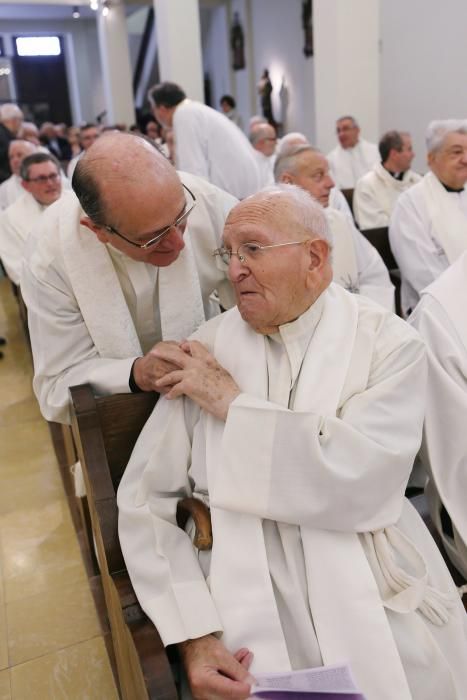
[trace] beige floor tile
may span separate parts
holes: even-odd
[[[67,503],[63,500],[53,502],[40,507],[16,511],[6,516],[0,516],[1,536],[1,556],[5,597],[6,603],[48,591],[63,585],[86,579],[86,574],[80,550],[69,512]]]
[[[10,674],[10,670],[5,670],[0,672],[0,700],[11,700]]]
[[[0,426],[0,463],[2,467],[2,481],[10,477],[20,474],[28,475],[45,464],[53,464],[53,453],[47,423],[41,418],[40,420],[16,424],[14,430],[9,426]]]
[[[12,700],[118,700],[118,696],[116,691],[110,666],[102,637],[97,637],[81,644],[72,646],[32,661],[22,664],[11,669]]]
[[[15,395],[15,399],[5,403],[2,395],[2,402],[3,407],[0,413],[0,426],[8,426],[13,427],[20,422],[22,423],[34,421],[39,421],[41,417],[40,411],[36,399],[31,396],[31,391],[29,386],[25,387],[24,396],[22,391],[19,391],[17,384],[12,391]],[[5,388],[2,382],[2,394]]]
[[[10,665],[15,665],[91,638],[101,634],[96,612],[87,581],[79,581],[72,584],[63,585],[59,588],[53,588],[49,592],[36,595],[6,604],[9,655]]]

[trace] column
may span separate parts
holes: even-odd
[[[377,143],[380,134],[379,117],[379,69],[380,59],[379,0],[314,0],[313,8],[316,129],[316,144],[326,154],[336,145],[335,124],[337,118],[344,115],[353,115],[360,125],[363,138]]]
[[[129,48],[127,28],[124,4],[120,2],[108,2],[108,11],[105,15],[101,6],[99,10],[97,21],[99,48],[101,60],[105,101],[107,113],[105,120],[107,124],[123,123],[129,126],[135,122],[134,101],[132,87],[132,74],[129,53]]]
[[[198,0],[153,0],[155,11],[155,20],[158,49],[159,71],[161,81],[168,81],[178,83],[190,98],[204,103],[204,94],[199,7]]]

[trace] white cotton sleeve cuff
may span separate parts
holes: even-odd
[[[154,623],[165,646],[200,637],[209,634],[224,631],[221,622],[205,581],[194,581],[183,583],[173,584],[170,590],[158,597],[146,602],[144,608],[146,613]]]
[[[101,362],[95,371],[91,371],[89,375],[88,381],[98,395],[104,395],[120,393],[130,393],[129,381],[131,369],[136,357],[122,359],[114,360],[108,360],[104,363]]]

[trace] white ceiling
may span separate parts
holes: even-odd
[[[95,13],[89,8],[89,2],[81,2],[74,0],[50,0],[46,5],[40,0],[29,0],[24,3],[20,0],[16,0],[15,4],[0,0],[0,20],[57,20],[70,19],[73,5],[78,5],[82,19],[91,19],[95,18]],[[138,9],[138,5],[132,4],[126,7],[127,14],[131,14]],[[145,0],[139,0],[139,5],[145,5]]]

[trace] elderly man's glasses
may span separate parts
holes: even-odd
[[[310,241],[310,239],[303,240],[267,245],[262,245],[255,243],[244,243],[239,246],[237,251],[233,251],[226,248],[218,248],[213,252],[213,256],[219,256],[221,260],[225,265],[229,265],[231,258],[233,255],[237,256],[240,263],[245,264],[258,260],[262,255],[265,250],[287,246],[303,244]]]
[[[47,176],[43,175],[33,178],[26,178],[26,181],[41,184],[45,184],[49,182],[56,182],[60,179],[60,174],[56,173],[52,173],[48,175]]]
[[[152,236],[149,240],[142,244],[134,242],[120,233],[113,227],[108,225],[103,227],[107,232],[116,235],[124,240],[128,243],[140,249],[145,250],[156,245],[175,228],[179,228],[185,225],[188,217],[193,210],[196,204],[196,198],[192,192],[182,183],[183,188],[189,196],[190,200],[187,199],[185,206],[182,212],[173,223],[157,231],[147,234]]]

